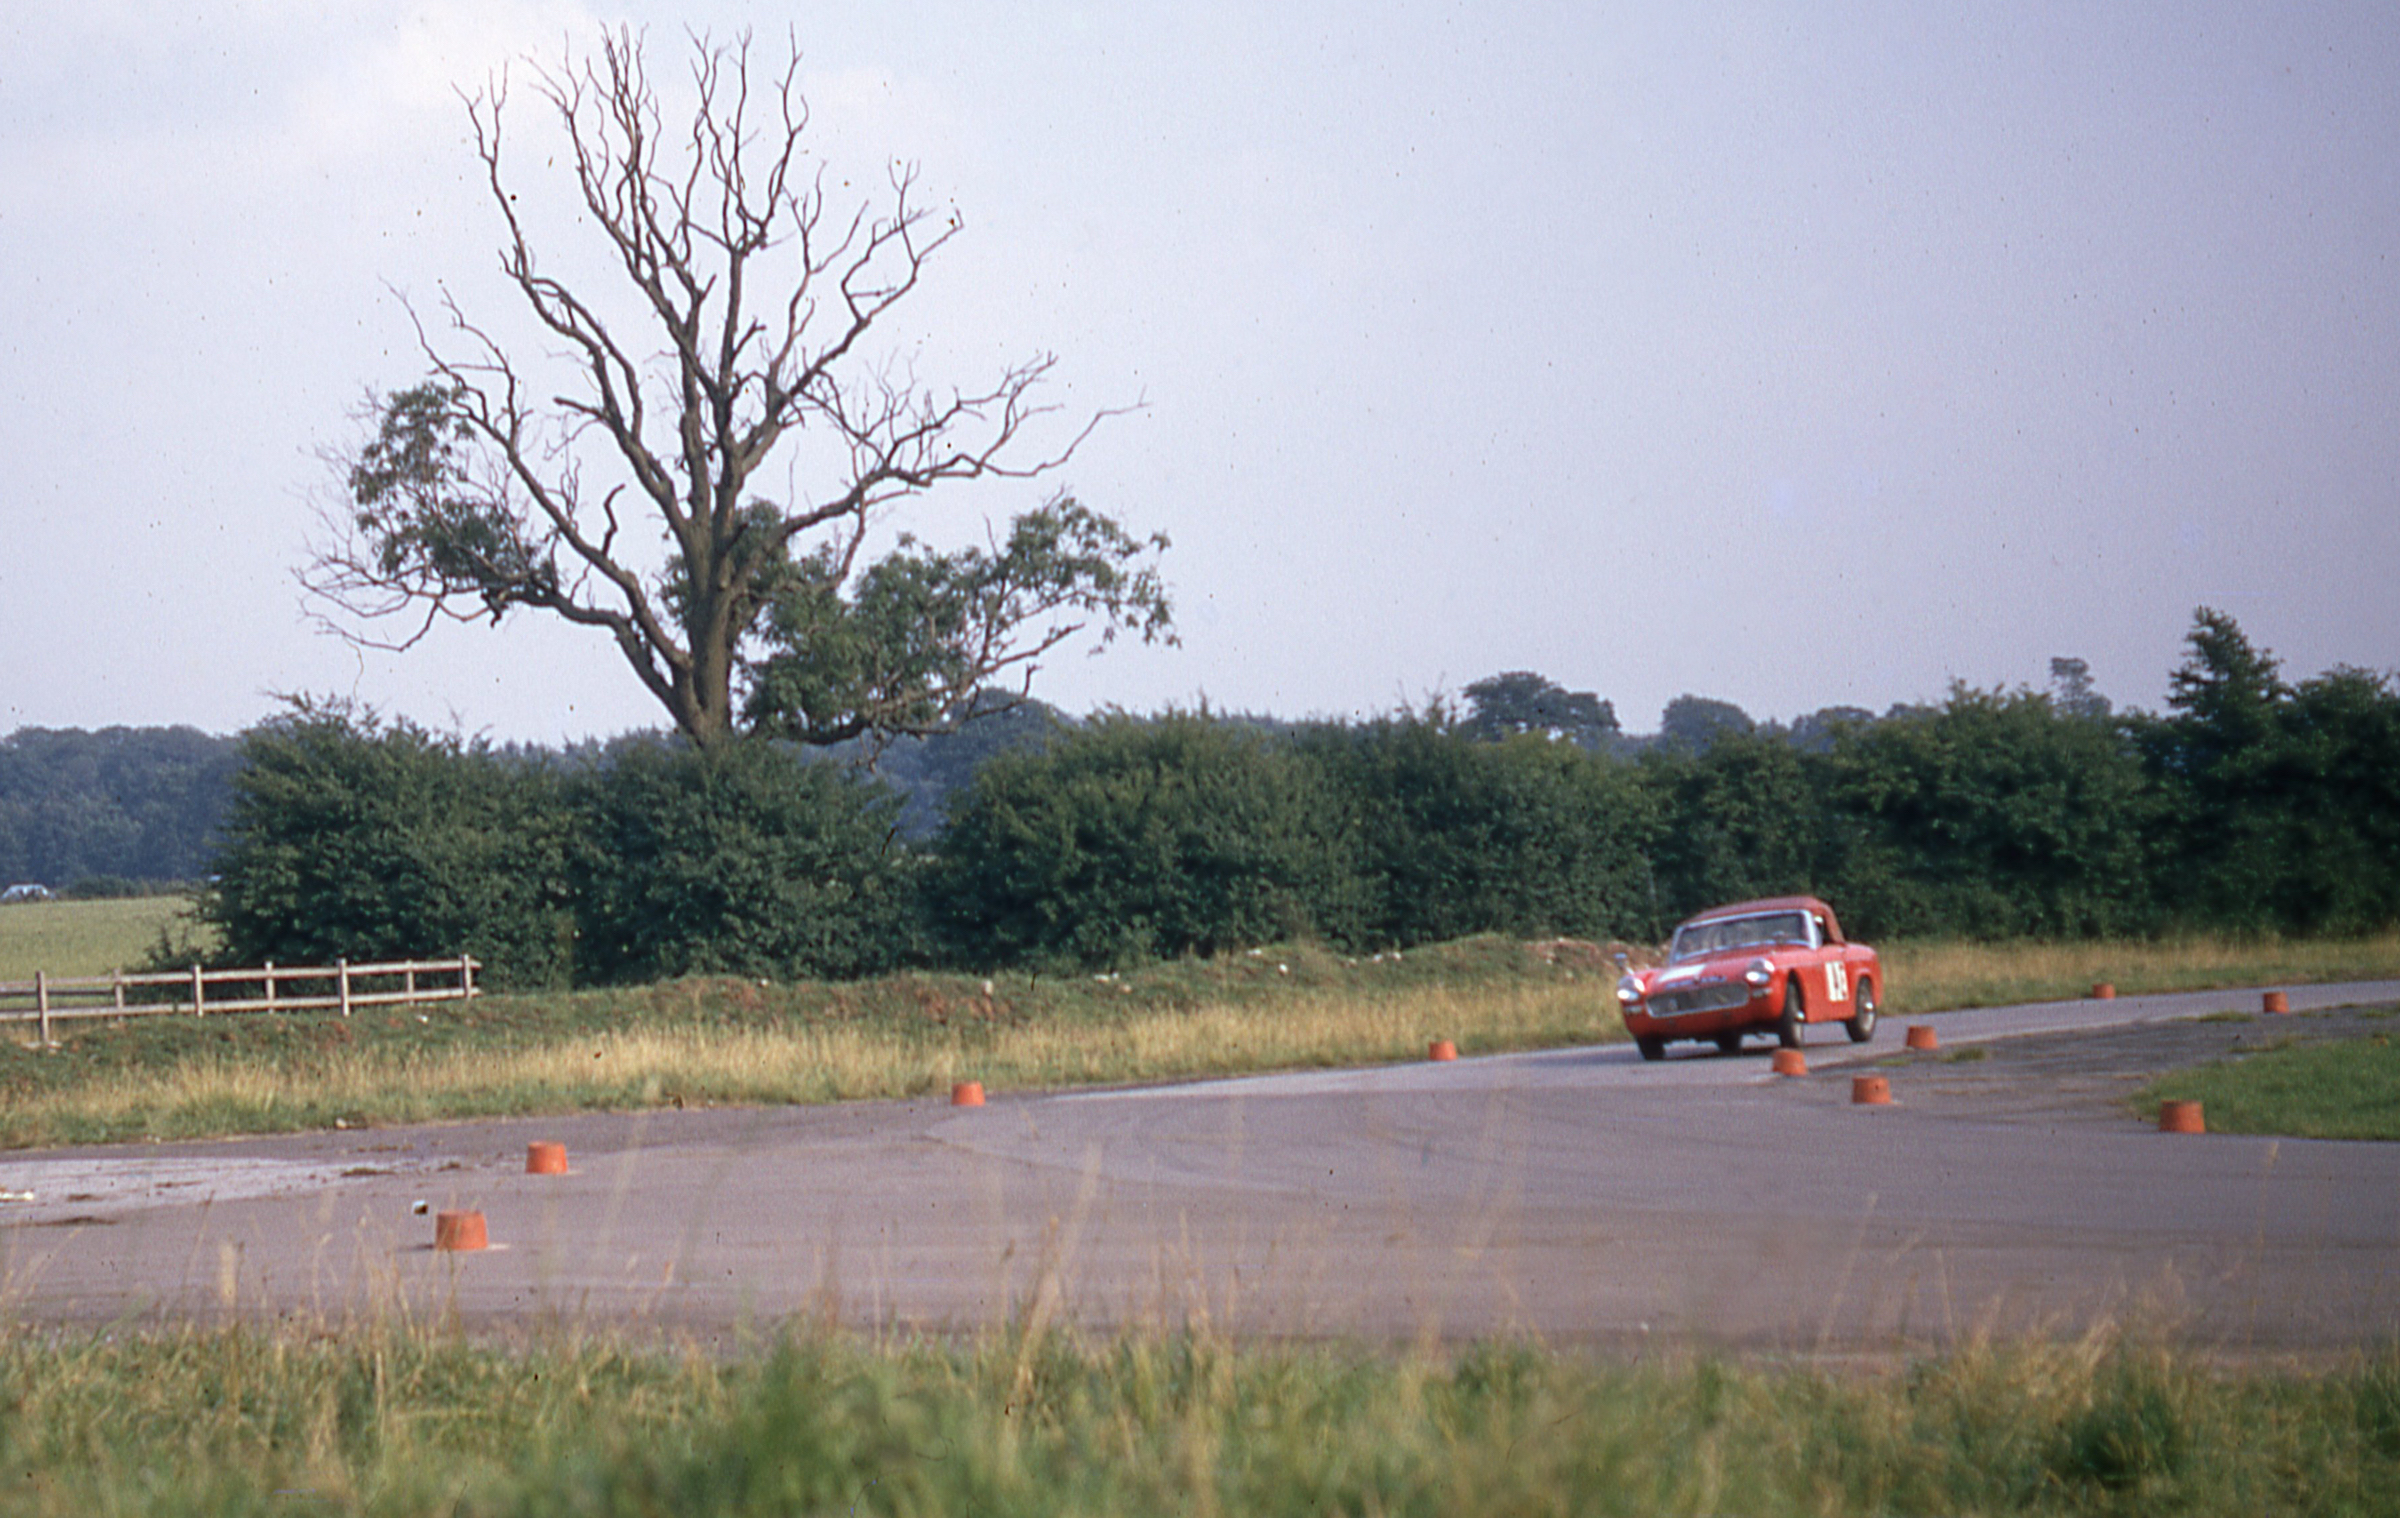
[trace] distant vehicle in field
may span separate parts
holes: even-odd
[[[1793,896],[1755,900],[1718,907],[1693,917],[1676,928],[1664,966],[1627,972],[1616,989],[1623,1019],[1644,1060],[1662,1059],[1668,1042],[1680,1039],[1708,1040],[1727,1053],[1737,1052],[1745,1035],[1773,1033],[1785,1047],[1800,1047],[1807,1022],[1841,1022],[1854,1043],[1872,1039],[1884,978],[1874,949],[1847,941],[1831,908],[1818,898]]]
[[[0,904],[46,901],[53,899],[53,893],[46,887],[37,883],[22,883],[9,886],[0,891]]]

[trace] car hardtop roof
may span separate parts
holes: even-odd
[[[1820,916],[1826,925],[1828,942],[1845,942],[1837,917],[1830,906],[1817,897],[1796,895],[1758,899],[1711,908],[1686,920],[1676,930],[1706,922],[1757,915],[1778,911],[1804,911]]]

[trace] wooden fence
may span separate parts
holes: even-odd
[[[42,1043],[50,1044],[53,1021],[74,1018],[188,1014],[198,1017],[239,1013],[337,1009],[346,1018],[357,1008],[463,1000],[479,994],[473,978],[480,963],[464,954],[455,959],[352,964],[343,959],[328,967],[263,966],[258,968],[207,969],[195,964],[186,971],[116,973],[100,977],[52,978],[39,971],[31,982],[0,983],[0,1023],[36,1022]]]

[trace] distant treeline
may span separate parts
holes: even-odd
[[[471,951],[514,986],[636,981],[689,973],[843,977],[911,965],[1096,967],[1302,937],[1361,952],[1480,932],[1655,939],[1681,915],[1719,901],[1805,889],[1828,896],[1861,935],[2080,936],[2194,929],[2340,933],[2400,922],[2400,698],[2385,675],[2341,668],[2291,686],[2228,618],[2203,610],[2162,716],[2111,713],[2071,666],[2063,693],[1955,689],[1943,704],[1760,729],[1718,702],[1682,730],[1638,746],[1569,731],[1579,700],[1526,675],[1469,688],[1469,705],[1352,724],[1267,725],[1200,712],[1063,722],[1037,710],[982,722],[970,777],[932,777],[924,744],[884,756],[913,786],[764,743],[705,754],[659,740],[561,755],[491,749],[336,707],[300,707],[247,733],[205,907],[236,961]],[[928,790],[947,794],[938,833],[902,826]]]
[[[35,883],[86,894],[110,894],[137,889],[143,883],[192,882],[206,873],[209,838],[230,797],[229,779],[241,763],[241,740],[208,735],[188,727],[111,728],[95,732],[25,728],[0,740],[0,884]]]

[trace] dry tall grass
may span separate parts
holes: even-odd
[[[329,1126],[335,1121],[394,1123],[479,1115],[690,1105],[801,1103],[918,1096],[971,1077],[996,1090],[1160,1080],[1288,1068],[1360,1065],[1423,1057],[1432,1038],[1449,1037],[1467,1052],[1568,1044],[1622,1036],[1613,1014],[1603,1018],[1589,980],[1464,989],[1407,987],[1382,995],[1313,991],[1262,1003],[1211,1002],[1188,1008],[1136,1012],[1116,1020],[909,1029],[799,1023],[774,1028],[647,1024],[518,1049],[461,1049],[430,1056],[386,1049],[344,1049],[287,1061],[213,1057],[110,1073],[67,1089],[25,1095],[0,1118],[0,1137],[19,1145],[137,1134],[168,1138]]]
[[[1910,1013],[2083,997],[2095,983],[2108,982],[2124,995],[2243,986],[2400,979],[2400,931],[2357,939],[2197,938],[2150,941],[1901,942],[1883,949],[1888,974],[1887,1011]]]

